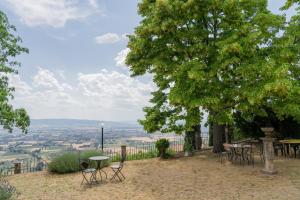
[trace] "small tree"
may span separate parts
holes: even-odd
[[[163,138],[161,139],[159,139],[156,143],[156,147],[159,153],[158,157],[159,156],[161,158],[167,158],[167,152],[166,154],[168,147],[169,149],[169,141],[167,139]]]
[[[244,118],[251,119],[255,115],[263,116],[267,114],[260,108],[264,107],[271,108],[279,118],[290,116],[300,121],[299,82],[299,15],[293,17],[286,29],[285,16],[277,15],[268,10],[268,0],[223,0],[205,1],[195,0],[191,1],[173,0],[156,1],[142,0],[139,4],[139,13],[142,17],[142,21],[131,36],[128,45],[130,52],[127,57],[126,62],[130,67],[133,77],[149,73],[153,75],[153,81],[157,86],[158,90],[152,94],[151,106],[145,108],[145,120],[140,120],[145,129],[151,128],[151,131],[182,132],[195,131],[194,126],[199,125],[203,110],[209,113],[209,121],[212,126],[214,152],[223,148],[223,138],[225,131],[225,125],[232,125],[234,121],[234,115],[237,111],[242,113]],[[288,0],[287,7],[300,0]]]
[[[26,112],[24,108],[18,109],[14,109],[12,105],[10,104],[10,100],[13,99],[13,94],[14,88],[9,85],[9,76],[18,73],[17,69],[20,65],[20,63],[12,59],[16,56],[22,53],[28,53],[28,49],[23,47],[19,46],[19,42],[23,41],[19,38],[21,37],[13,35],[16,30],[14,26],[10,25],[6,16],[3,12],[0,11],[0,126],[3,126],[3,128],[12,131],[13,127],[19,127],[23,132],[27,132],[27,128],[30,123],[29,117]]]

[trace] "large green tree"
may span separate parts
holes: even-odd
[[[22,53],[28,53],[28,49],[20,46],[21,38],[15,35],[16,30],[14,26],[10,25],[6,16],[3,12],[0,11],[0,125],[5,129],[12,131],[14,126],[20,128],[23,132],[27,132],[27,129],[30,123],[29,117],[24,109],[14,109],[10,102],[13,97],[14,88],[9,85],[9,76],[17,73],[17,69],[21,64],[13,59],[13,58]]]
[[[224,132],[224,124],[233,124],[233,114],[238,111],[247,119],[251,120],[256,115],[266,115],[264,107],[272,108],[279,117],[292,116],[299,119],[299,83],[291,71],[296,69],[290,65],[291,62],[287,56],[281,55],[286,47],[287,35],[285,39],[280,32],[286,29],[284,16],[276,15],[268,11],[268,0],[143,0],[139,5],[139,12],[143,19],[131,37],[128,46],[131,50],[127,57],[127,61],[133,76],[142,75],[146,73],[151,73],[158,89],[153,95],[151,102],[153,106],[145,108],[146,119],[141,121],[146,130],[178,130],[178,124],[183,130],[190,131],[199,123],[202,111],[208,111],[214,135],[213,139],[215,152],[222,149],[222,139]]]

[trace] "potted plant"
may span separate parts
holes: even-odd
[[[156,143],[155,145],[157,150],[158,150],[158,156],[163,159],[165,159],[169,156],[167,154],[167,150],[169,147],[169,141],[167,139],[163,138],[161,139],[159,139]]]
[[[188,156],[186,157],[191,156],[192,156],[193,152],[193,147],[191,143],[187,141],[185,141],[184,146],[184,156]]]

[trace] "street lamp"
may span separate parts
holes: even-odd
[[[101,144],[102,153],[103,152],[104,146],[104,139],[103,135],[104,129],[104,123],[101,123],[101,142],[102,146]]]

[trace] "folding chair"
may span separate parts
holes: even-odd
[[[97,182],[96,177],[96,170],[95,168],[91,168],[89,167],[89,163],[86,161],[80,161],[80,167],[82,174],[83,178],[81,184],[82,185],[86,180],[87,184],[92,184],[93,181]]]
[[[122,172],[122,170],[124,165],[125,159],[126,161],[126,156],[125,156],[123,157],[122,157],[120,162],[116,164],[110,166],[114,173],[114,174],[110,180],[112,181],[113,180],[118,180],[115,178],[118,178],[120,182],[121,180],[121,183],[124,179],[125,181],[125,177]]]
[[[223,155],[226,155],[228,153],[226,151],[222,151],[224,150],[220,147],[216,148],[216,151],[215,152],[218,156],[218,160],[222,165],[223,161]]]

